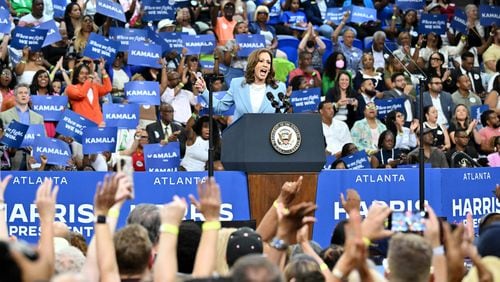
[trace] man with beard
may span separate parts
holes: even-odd
[[[376,91],[375,86],[373,80],[369,79],[364,79],[360,85],[359,92],[361,94],[356,97],[358,101],[358,113],[359,119],[363,118],[365,106],[370,103],[374,103],[375,100],[383,97],[383,93],[379,92]]]
[[[415,102],[414,98],[407,93],[405,93],[405,89],[407,85],[404,74],[400,72],[398,72],[391,75],[391,80],[393,88],[392,90],[384,91],[383,99],[392,99],[401,98],[405,99],[404,104],[404,113],[406,118],[405,122],[405,126],[409,126],[413,120],[417,120],[417,116],[415,114]]]
[[[468,146],[469,139],[470,137],[464,129],[457,129],[455,132],[455,138],[456,146],[446,152],[446,157],[451,168],[452,167],[475,167],[474,163],[469,160],[471,159],[477,159],[478,155],[476,149],[472,146]],[[462,154],[456,154],[454,157],[455,152],[459,152]]]
[[[500,123],[498,115],[494,110],[487,110],[481,114],[481,121],[483,128],[479,132],[482,138],[481,149],[483,152],[488,154],[494,152],[494,147],[493,145],[494,137],[500,136]]]

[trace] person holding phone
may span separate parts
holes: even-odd
[[[99,125],[103,123],[103,116],[99,102],[99,98],[109,93],[112,89],[111,81],[104,67],[105,63],[104,59],[99,59],[99,69],[102,75],[102,83],[96,82],[98,74],[94,72],[95,66],[93,60],[88,64],[82,64],[76,67],[73,75],[72,84],[67,87],[67,93],[72,109],[77,113],[91,120]]]
[[[228,109],[235,104],[234,121],[238,119],[243,115],[247,113],[275,113],[276,109],[273,105],[282,106],[279,97],[279,93],[286,94],[286,88],[284,83],[276,81],[273,66],[273,59],[272,52],[268,49],[259,49],[252,52],[248,58],[248,63],[245,76],[233,79],[225,96],[221,99],[213,98],[213,106],[215,114],[220,114]],[[201,94],[201,97],[208,103],[209,97],[209,93],[204,79],[200,77],[196,82],[195,86]]]

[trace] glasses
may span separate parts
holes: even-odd
[[[194,57],[195,58],[191,58],[190,61],[193,62],[197,62],[198,60],[198,58]]]
[[[370,105],[366,105],[366,109],[373,110],[377,110],[377,106],[373,104],[368,104]]]
[[[261,14],[268,15],[268,13],[263,11],[259,11],[258,13],[257,11],[257,15],[263,15]]]
[[[433,57],[434,58],[430,58],[432,59],[430,60],[441,61],[441,58],[437,58]]]
[[[2,71],[1,76],[8,77],[12,77],[12,74],[8,72],[3,72]]]

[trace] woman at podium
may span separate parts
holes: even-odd
[[[234,122],[244,114],[249,113],[274,113],[281,112],[281,108],[283,104],[283,97],[285,97],[286,89],[284,83],[276,81],[275,76],[273,68],[273,57],[271,51],[267,49],[259,49],[252,52],[249,56],[245,76],[233,79],[225,96],[221,99],[213,98],[213,108],[215,114],[220,114],[234,105],[235,109],[233,118]],[[203,98],[208,104],[209,96],[209,92],[202,77],[199,77],[195,85]]]

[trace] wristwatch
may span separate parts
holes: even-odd
[[[95,223],[98,224],[106,224],[106,215],[97,215],[94,220]]]
[[[269,244],[272,248],[282,251],[287,249],[289,245],[282,239],[278,238],[279,237],[274,237]]]

